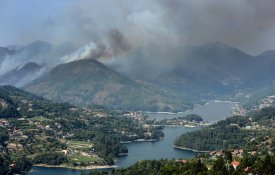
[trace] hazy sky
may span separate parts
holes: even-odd
[[[237,47],[251,54],[256,54],[268,49],[275,49],[275,0],[0,0],[0,19],[1,23],[0,32],[0,46],[15,44],[24,44],[29,43],[35,40],[44,40],[55,44],[59,44],[67,41],[81,45],[92,41],[96,43],[102,43],[112,37],[111,41],[115,39],[121,40],[123,37],[123,44],[120,49],[126,48],[143,47],[155,45],[160,45],[166,47],[171,47],[181,45],[197,45],[203,43],[218,41]]]

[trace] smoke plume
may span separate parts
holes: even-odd
[[[267,49],[275,49],[275,9],[275,1],[271,0],[260,1],[256,0],[198,0],[194,1],[186,0],[139,0],[135,1],[129,0],[80,0],[76,1],[68,0],[50,0],[46,2],[40,2],[33,0],[25,2],[19,0],[11,1],[4,0],[0,5],[0,18],[1,22],[0,35],[1,40],[0,45],[19,44],[26,44],[38,39],[47,41],[55,45],[59,45],[65,42],[71,42],[80,49],[72,53],[68,53],[66,56],[62,55],[60,60],[66,62],[75,60],[91,58],[100,60],[106,64],[117,68],[121,72],[130,69],[137,69],[141,66],[154,66],[164,70],[174,66],[181,55],[181,51],[183,47],[217,41],[236,47],[251,54],[255,55]]]

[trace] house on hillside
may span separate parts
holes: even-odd
[[[240,162],[234,160],[234,161],[231,162],[231,165],[234,167],[235,171],[240,164]]]

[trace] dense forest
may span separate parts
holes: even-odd
[[[32,164],[28,158],[25,157],[27,156],[20,154],[16,154],[16,155],[9,151],[6,147],[6,143],[9,139],[8,129],[7,131],[7,129],[0,126],[0,173],[1,175],[10,174],[16,174],[28,172],[31,169],[32,165]],[[13,165],[18,165],[15,167],[11,166]]]
[[[258,157],[256,156],[251,156],[245,155],[240,161],[239,166],[235,167],[229,163],[229,159],[225,157],[218,157],[217,159],[209,161],[208,159],[202,159],[196,158],[188,160],[146,160],[138,162],[131,166],[127,168],[113,170],[111,174],[118,175],[246,175],[250,174],[269,175],[275,175],[275,155],[271,156],[267,154]],[[104,175],[109,173],[107,172],[94,172],[89,175]]]
[[[262,110],[246,116],[234,116],[218,122],[212,125],[201,129],[194,132],[187,133],[182,135],[176,140],[174,144],[180,147],[189,148],[201,151],[210,151],[223,149],[236,148],[246,148],[253,151],[261,144],[269,144],[270,149],[274,149],[274,144],[270,143],[270,141],[274,142],[275,108],[266,108]]]

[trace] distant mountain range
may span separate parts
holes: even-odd
[[[58,46],[54,46],[46,42],[38,40],[29,44],[25,46],[14,45],[5,47],[0,47],[0,85],[12,85],[17,87],[21,87],[36,78],[42,73],[52,68],[54,65],[59,64],[58,59],[63,56],[72,52],[76,49],[74,45],[70,43],[65,43]]]
[[[0,84],[4,85],[8,85],[19,86],[29,83],[32,79],[33,75],[39,72],[40,69],[41,71],[42,66],[41,66],[36,63],[32,62],[29,62],[25,64],[20,66],[19,66],[12,70],[7,72],[2,75],[0,75]]]
[[[240,91],[250,92],[254,92],[260,89],[275,85],[275,51],[267,51],[257,56],[252,56],[247,54],[236,48],[218,42],[210,43],[198,46],[176,48],[173,52],[171,60],[168,59],[171,55],[167,55],[167,58],[162,64],[162,61],[154,62],[146,60],[142,55],[127,60],[133,61],[134,66],[130,67],[120,66],[109,64],[105,65],[96,60],[90,59],[80,60],[62,64],[58,58],[73,52],[76,48],[69,42],[57,47],[42,41],[37,41],[29,45],[18,47],[14,50],[9,50],[15,47],[4,48],[0,49],[0,53],[3,58],[7,55],[12,55],[11,59],[20,60],[25,64],[20,64],[0,76],[0,80],[1,84],[8,84],[26,88],[29,91],[55,101],[62,101],[69,102],[75,105],[86,106],[97,104],[106,106],[110,108],[117,109],[160,111],[182,111],[188,108],[191,108],[193,103],[197,103],[202,99],[208,100],[208,99],[234,95]],[[153,50],[160,55],[164,54],[161,49],[156,46]],[[36,72],[45,72],[38,79]],[[43,71],[41,71],[41,64],[44,59]]]
[[[245,89],[248,90],[254,90],[265,86],[269,86],[274,83],[275,71],[275,52],[270,51],[259,55],[260,56],[252,56],[247,54],[236,48],[217,42],[197,46],[178,48],[177,58],[171,59],[175,64],[167,71],[147,74],[146,67],[134,71],[132,78],[152,82],[163,87],[168,87],[178,91],[186,90],[184,91],[195,94],[208,94],[217,96],[236,93],[236,91]]]

